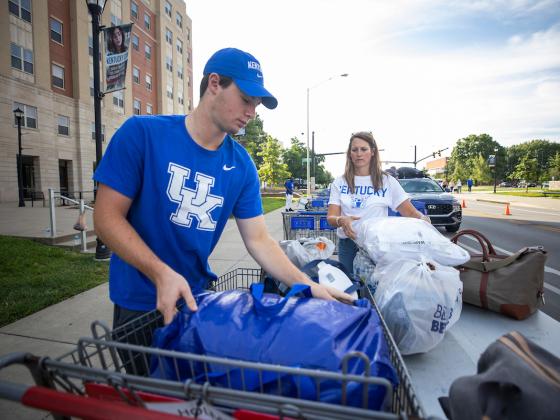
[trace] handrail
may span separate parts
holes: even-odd
[[[54,238],[56,234],[56,226],[55,203],[55,199],[60,198],[66,200],[75,204],[79,205],[79,215],[81,215],[87,210],[94,211],[93,207],[91,207],[85,204],[83,199],[75,200],[65,196],[51,188],[49,188],[49,202],[50,224],[50,237]],[[85,229],[80,232],[81,240],[81,252],[87,252],[87,233]]]

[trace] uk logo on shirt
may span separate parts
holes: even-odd
[[[191,171],[190,169],[174,163],[170,162],[168,168],[168,172],[170,176],[167,193],[170,200],[178,204],[177,210],[169,216],[172,223],[186,227],[191,227],[194,218],[197,220],[197,230],[214,231],[217,224],[212,217],[211,212],[218,207],[222,207],[224,198],[210,192],[215,183],[215,178],[200,172],[196,172],[194,178],[196,185],[195,189],[185,188],[185,181],[190,179]]]

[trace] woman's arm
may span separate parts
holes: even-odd
[[[430,218],[426,215],[423,214],[416,209],[411,203],[410,199],[407,199],[401,203],[397,208],[397,210],[402,216],[414,218],[421,219],[431,224]]]

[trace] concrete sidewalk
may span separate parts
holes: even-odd
[[[93,320],[101,320],[111,327],[113,307],[108,297],[108,283],[99,286],[19,320],[0,329],[0,356],[13,352],[29,352],[38,356],[57,357],[73,349],[78,339],[84,336],[91,336],[90,325]],[[215,274],[222,275],[239,267],[248,268],[258,268],[257,264],[248,253],[243,243],[234,219],[230,219],[227,223],[221,238],[210,259],[210,264]],[[7,205],[0,206],[0,235],[8,235],[30,237],[48,235],[44,230],[49,226],[49,209],[40,207],[18,209],[16,204],[11,206]],[[0,399],[0,418],[13,419],[43,419],[46,413],[37,410],[26,408],[20,404]],[[57,234],[61,235],[73,232],[72,227],[77,217],[77,210],[58,207],[57,212]],[[25,368],[18,366],[13,366],[0,371],[0,380],[32,385],[33,380]],[[277,240],[283,239],[282,215],[281,209],[265,214],[265,220],[271,236]],[[88,226],[94,226],[89,215]]]

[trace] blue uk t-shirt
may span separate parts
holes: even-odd
[[[262,214],[258,174],[254,164],[247,152],[228,135],[222,145],[215,151],[204,149],[195,142],[186,130],[184,115],[167,116],[136,116],[128,119],[114,135],[94,176],[95,180],[108,186],[133,200],[127,219],[152,251],[164,262],[187,279],[194,294],[201,292],[216,275],[210,270],[208,259],[218,240],[230,215],[242,219],[255,217]],[[152,282],[141,272],[113,254],[110,265],[109,281],[110,297],[115,304],[132,310],[147,311],[156,308],[156,289]]]

